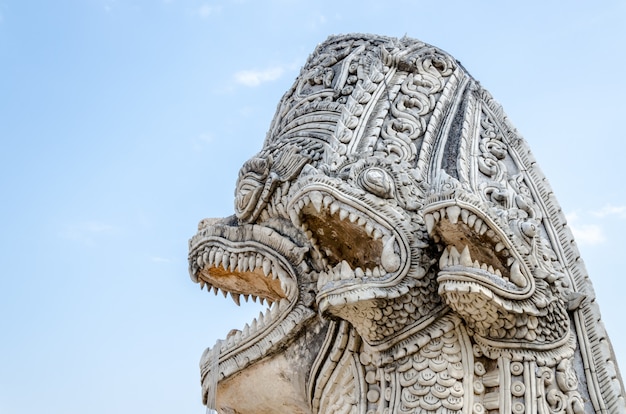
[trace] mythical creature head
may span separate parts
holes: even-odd
[[[594,361],[576,345],[581,339],[587,348],[599,349],[599,340],[584,340],[584,333],[604,334],[580,315],[597,311],[587,298],[592,293],[557,205],[522,139],[505,117],[500,107],[454,58],[443,51],[416,40],[364,35],[332,36],[312,53],[291,89],[282,98],[261,151],[242,167],[237,184],[234,217],[202,221],[190,244],[190,271],[193,281],[215,291],[222,290],[238,302],[242,296],[269,302],[267,312],[204,353],[201,363],[203,398],[217,391],[217,406],[224,412],[242,413],[289,412],[477,412],[509,409],[522,413],[540,406],[548,412],[582,412],[598,405],[598,401],[618,401],[620,391],[588,392],[583,384],[600,381],[593,375],[579,381],[575,367],[611,360],[604,354]],[[522,385],[526,391],[505,391],[506,382]]]

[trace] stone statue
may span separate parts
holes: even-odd
[[[261,151],[243,165],[237,182],[234,217],[203,220],[190,242],[190,277],[202,287],[230,294],[235,302],[251,299],[269,303],[268,311],[203,353],[200,366],[204,403],[226,413],[465,413],[566,414],[626,412],[622,383],[586,271],[557,202],[524,141],[499,106],[462,65],[445,52],[420,41],[368,35],[332,36],[312,53],[291,89],[282,98]]]

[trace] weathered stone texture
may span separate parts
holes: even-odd
[[[607,413],[625,413],[622,385],[588,277],[562,213],[526,144],[489,93],[450,55],[421,41],[368,35],[332,36],[312,53],[293,86],[281,100],[261,152],[242,166],[236,190],[235,217],[203,221],[190,243],[190,274],[203,288],[228,291],[235,301],[251,296],[270,303],[268,312],[204,353],[201,363],[203,395],[217,387],[217,406],[221,413]],[[219,366],[210,364],[219,352]]]

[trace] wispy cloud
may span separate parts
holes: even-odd
[[[151,261],[157,263],[171,263],[172,261],[172,260],[165,258],[157,256],[154,256],[150,258]]]
[[[242,85],[251,87],[255,87],[263,83],[272,81],[276,80],[282,76],[285,71],[285,68],[280,66],[276,66],[263,70],[243,70],[235,73],[234,77],[236,82]]]
[[[221,10],[221,6],[209,5],[211,4],[205,3],[196,9],[195,13],[201,18],[204,19],[208,18],[213,15],[217,13]]]
[[[119,229],[109,224],[97,221],[88,221],[84,222],[69,225],[59,233],[60,237],[82,243],[86,245],[93,245],[97,237],[112,235],[118,232]]]
[[[610,216],[616,216],[621,219],[626,219],[626,206],[614,206],[609,204],[601,209],[591,213],[597,217],[603,218]]]
[[[580,218],[576,212],[571,212],[573,213],[566,214],[566,218],[577,243],[581,245],[597,245],[606,241],[606,238],[602,229],[602,227],[596,224],[582,224]]]

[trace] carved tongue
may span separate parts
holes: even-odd
[[[395,253],[394,249],[395,241],[395,237],[391,236],[384,244],[381,259],[381,263],[386,272],[392,273],[398,270],[400,266],[400,257]]]

